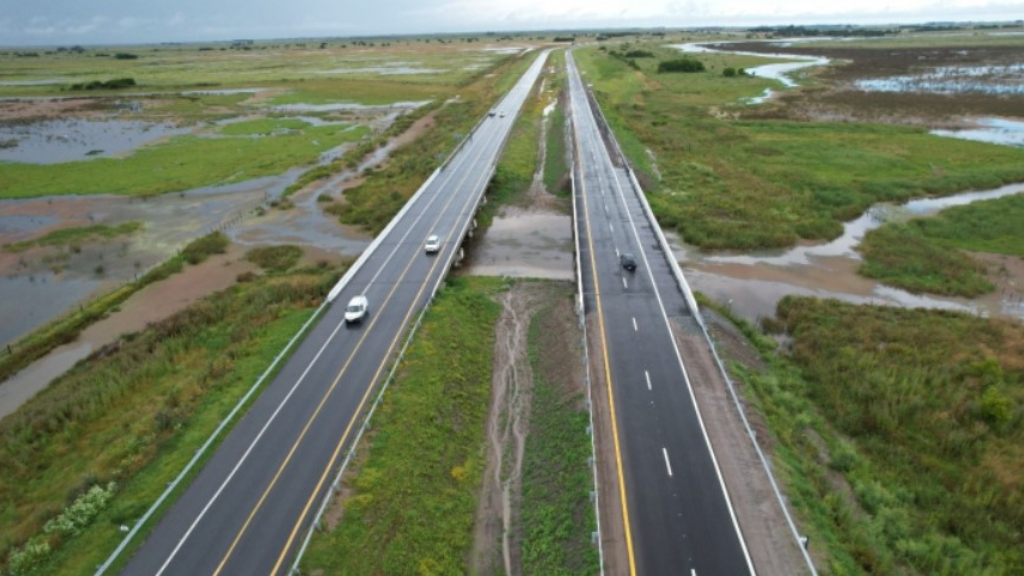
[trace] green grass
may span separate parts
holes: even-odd
[[[354,493],[344,502],[344,519],[337,527],[315,536],[302,564],[304,573],[349,574],[464,574],[471,541],[471,530],[484,466],[483,449],[494,347],[494,327],[501,309],[490,295],[504,289],[501,279],[456,278],[439,293],[374,418],[371,438],[366,439],[359,474],[346,480]]]
[[[311,97],[322,97],[324,101],[348,100],[369,103],[385,103],[409,98],[402,93],[420,95],[445,85],[456,85],[475,74],[474,66],[485,65],[500,59],[500,55],[463,45],[424,44],[411,41],[376,42],[372,47],[355,47],[345,43],[332,42],[324,49],[300,43],[260,42],[250,50],[233,50],[221,45],[202,52],[199,44],[124,47],[140,57],[136,60],[118,60],[97,54],[113,54],[105,48],[90,47],[82,54],[40,52],[40,58],[17,58],[4,51],[0,57],[6,76],[13,80],[42,80],[66,77],[67,83],[41,86],[0,86],[0,96],[61,95],[70,84],[133,77],[139,85],[135,91],[210,90],[237,87],[294,87]],[[386,67],[398,62],[410,68],[439,70],[430,74],[382,75],[374,72],[332,73],[328,71]],[[126,91],[96,91],[120,95]]]
[[[984,252],[1024,257],[1024,236],[1021,232],[1020,222],[1024,222],[1024,195],[1015,195],[946,209],[934,217],[916,218],[904,223],[889,223],[868,233],[858,249],[865,257],[859,273],[914,292],[973,297],[992,291],[994,286],[986,277],[986,267],[962,251]]]
[[[860,274],[917,293],[926,293],[955,296],[974,297],[994,290],[994,285],[986,279],[986,267],[954,247],[932,241],[925,237],[913,223],[905,224],[890,223],[867,233],[858,247],[864,258],[864,263],[857,269]]]
[[[592,455],[590,438],[586,431],[590,423],[583,394],[565,379],[565,362],[580,355],[573,342],[556,337],[574,325],[571,287],[557,286],[550,300],[532,313],[529,329],[529,348],[534,380],[530,401],[529,430],[524,453],[520,525],[522,533],[522,574],[591,575],[599,572],[598,549],[589,537],[596,527],[592,501],[593,479],[589,461]]]
[[[435,112],[433,124],[412,143],[394,150],[385,166],[369,175],[363,183],[345,192],[345,201],[329,208],[330,213],[337,214],[342,223],[362,226],[373,234],[382,230],[397,212],[447,155],[484,115],[503,92],[500,86],[511,86],[536,56],[532,53],[520,58],[502,60],[496,67],[479,75],[478,79],[460,90],[458,100],[448,102]]]
[[[177,136],[164,143],[142,148],[124,159],[104,158],[61,164],[59,171],[45,165],[0,163],[6,176],[0,183],[0,198],[16,198],[68,194],[118,194],[136,196],[153,195],[205,186],[226,184],[281,173],[290,168],[314,162],[322,152],[343,143],[357,140],[370,130],[365,127],[332,126],[306,127],[299,132],[260,138],[239,137],[205,138],[194,136]]]
[[[124,536],[117,526],[134,523],[156,498],[312,312],[312,305],[328,291],[340,272],[332,269],[308,269],[285,276],[276,276],[240,285],[212,296],[138,334],[122,339],[120,347],[108,354],[79,364],[0,423],[4,466],[0,474],[0,557],[6,562],[8,552],[38,534],[43,524],[90,486],[116,481],[115,498],[81,534],[72,538],[43,537],[52,548],[29,574],[65,575],[91,574]]]
[[[1024,257],[1024,232],[1021,227],[1024,217],[1024,194],[1016,195],[945,209],[933,218],[917,219],[910,223],[926,237],[963,250],[1002,254]]]
[[[238,136],[243,135],[269,135],[275,133],[294,131],[300,131],[309,127],[310,123],[300,119],[294,118],[265,118],[228,124],[224,126],[220,129],[220,134]]]
[[[1018,321],[980,318],[964,313],[852,305],[834,301],[787,297],[779,304],[779,324],[793,338],[790,361],[777,361],[770,373],[745,375],[772,427],[788,469],[796,505],[816,521],[821,539],[834,549],[833,572],[847,574],[1019,574],[1024,568],[1020,529],[1024,511],[1019,463],[1024,456],[1024,424],[1020,408],[1024,403],[1024,329]]]
[[[950,194],[973,188],[989,188],[1024,179],[1024,150],[933,136],[921,129],[879,124],[734,120],[729,115],[742,98],[756,95],[773,82],[755,77],[724,78],[721,67],[749,67],[749,59],[721,54],[707,60],[708,72],[692,74],[657,74],[654,69],[659,61],[673,56],[666,48],[652,48],[659,57],[638,59],[639,71],[598,50],[574,50],[624,150],[640,174],[661,225],[678,230],[688,243],[711,249],[723,248],[744,249],[790,246],[802,239],[829,239],[841,234],[842,222],[853,218],[878,201],[898,202],[919,196]]]
[[[190,264],[198,264],[215,254],[221,254],[225,252],[230,242],[226,235],[218,231],[214,231],[191,242],[182,250],[181,255],[184,260]]]
[[[565,112],[560,97],[558,102],[550,114],[548,120],[543,179],[546,187],[550,193],[564,195],[569,194],[569,170],[567,153],[566,122]],[[565,77],[564,70],[564,57],[562,52],[557,52],[552,54],[551,66],[557,66],[559,71],[558,76],[552,81],[557,87],[557,94],[561,95],[564,88]]]
[[[143,228],[143,223],[136,221],[128,221],[114,226],[102,225],[94,225],[79,227],[69,227],[56,230],[33,240],[17,242],[4,245],[4,250],[15,253],[24,251],[30,248],[38,246],[66,246],[71,247],[92,242],[105,242],[124,235],[129,235]]]
[[[278,246],[260,247],[249,250],[246,254],[246,259],[258,265],[265,270],[272,272],[284,272],[296,265],[303,253],[300,247],[292,245],[282,245]]]

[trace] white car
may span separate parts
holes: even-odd
[[[346,308],[344,318],[346,323],[350,323],[361,322],[368,313],[368,298],[364,295],[359,295],[352,298],[349,302]]]
[[[439,235],[430,235],[426,240],[425,245],[425,249],[426,253],[431,254],[439,252],[441,247],[441,241]]]

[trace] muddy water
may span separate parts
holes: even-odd
[[[553,211],[506,208],[493,220],[492,224],[483,234],[473,252],[468,272],[477,275],[570,280],[574,279],[573,262],[572,220],[570,216]]]
[[[233,284],[238,274],[255,270],[255,266],[242,258],[244,251],[241,247],[231,246],[226,254],[212,257],[203,263],[159,283],[152,284],[133,295],[109,316],[87,328],[75,341],[57,348],[49,354],[0,384],[0,419],[12,412],[55,379],[93,352],[116,341],[121,334],[137,332],[152,322],[156,322],[182,309],[213,291],[224,289]],[[60,290],[58,294],[69,294],[71,290]],[[6,305],[1,310],[8,310]]]
[[[888,221],[931,215],[945,208],[1024,192],[1024,184],[1015,184],[988,191],[976,191],[949,197],[915,200],[900,206],[876,205],[858,219],[845,224],[843,236],[827,243],[799,246],[790,250],[737,255],[706,254],[691,246],[684,245],[674,233],[666,234],[691,286],[721,302],[729,304],[736,313],[750,321],[774,315],[777,302],[788,294],[838,299],[856,303],[873,303],[915,308],[955,309],[990,316],[1000,315],[1024,318],[1024,269],[1009,262],[995,264],[1008,269],[1008,277],[999,281],[996,293],[975,299],[947,298],[914,294],[876,282],[857,274],[861,259],[855,249],[866,232]]]

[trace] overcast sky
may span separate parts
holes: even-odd
[[[998,21],[1024,18],[1024,0],[697,0],[360,0],[43,0],[0,0],[0,46],[98,44],[366,35],[623,27],[839,23],[915,23],[937,21]]]

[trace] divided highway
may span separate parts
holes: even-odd
[[[446,273],[471,223],[515,118],[540,73],[548,53],[544,51],[495,109],[501,113],[483,119],[448,164],[428,181],[373,246],[299,346],[127,564],[123,575],[286,575],[315,512],[352,443],[365,410],[395,357],[410,324],[427,304]],[[367,295],[370,314],[359,324],[347,326],[343,320],[345,306],[353,295]],[[423,245],[426,238],[435,233],[444,241],[439,253],[426,255]]]
[[[579,269],[589,330],[597,327],[590,340],[608,397],[620,493],[603,495],[617,500],[622,509],[629,574],[697,576],[750,575],[754,570],[698,410],[673,330],[700,332],[662,252],[624,167],[613,164],[571,54],[567,54],[573,136],[575,143],[575,225],[580,247]],[[636,271],[628,271],[619,263],[622,252],[635,254]]]

